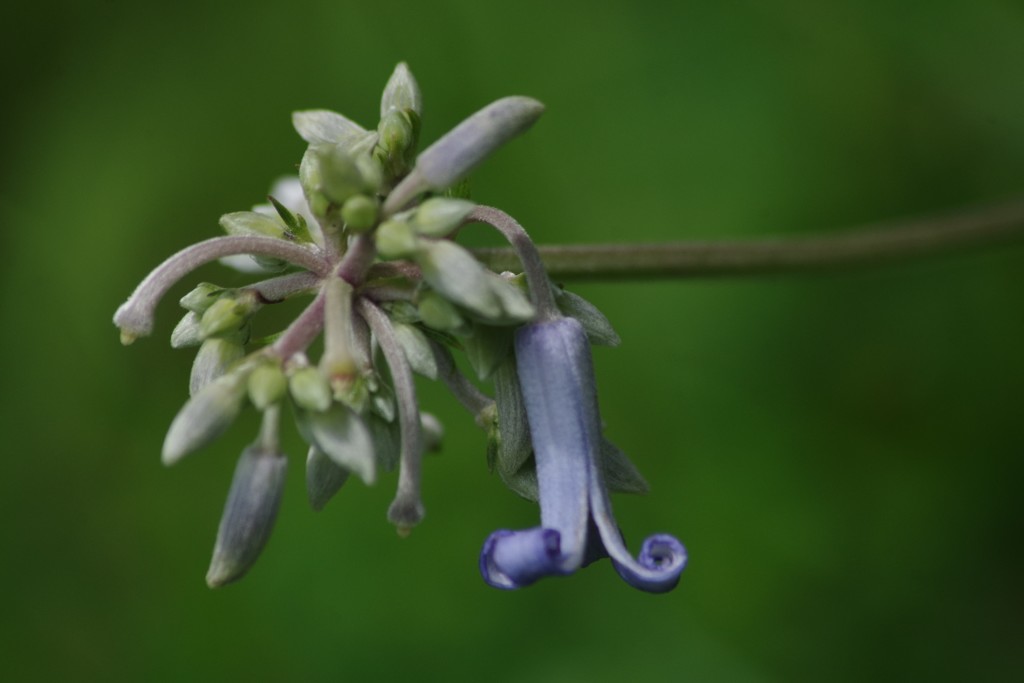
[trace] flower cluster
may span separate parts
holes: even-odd
[[[399,64],[384,89],[378,126],[371,131],[332,111],[296,111],[293,126],[308,145],[297,176],[274,184],[269,203],[221,217],[226,235],[194,244],[173,255],[148,275],[113,317],[125,344],[152,332],[155,307],[166,292],[195,268],[215,260],[256,275],[253,284],[230,288],[202,282],[179,301],[186,312],[170,337],[174,348],[198,347],[189,382],[190,397],[173,420],[163,445],[163,462],[173,464],[222,435],[247,405],[263,415],[259,434],[236,465],[206,581],[215,588],[240,578],[258,558],[270,535],[280,502],[287,464],[277,436],[285,403],[307,445],[306,482],[311,506],[319,511],[353,474],[370,485],[382,470],[398,469],[397,492],[387,516],[405,534],[424,517],[420,486],[422,453],[439,445],[442,429],[436,418],[419,410],[414,373],[444,383],[487,433],[487,463],[514,492],[541,504],[541,526],[523,531],[497,531],[486,540],[479,563],[485,582],[498,588],[518,588],[545,576],[567,574],[606,555],[626,581],[643,590],[661,592],[675,587],[687,555],[675,537],[656,534],[645,541],[637,559],[627,551],[611,513],[609,491],[645,493],[646,483],[623,453],[602,436],[589,345],[616,345],[619,337],[591,303],[550,283],[536,249],[523,228],[504,212],[469,202],[466,175],[498,147],[529,128],[544,110],[540,103],[527,97],[507,97],[484,107],[417,155],[422,99],[416,82],[405,64]],[[494,273],[454,241],[457,231],[472,222],[493,226],[507,238],[521,259],[523,274]],[[307,295],[313,300],[283,331],[254,339],[251,320],[264,306]],[[452,351],[464,351],[477,378],[494,382],[493,400],[457,369]],[[314,361],[309,348],[322,334],[324,351]]]

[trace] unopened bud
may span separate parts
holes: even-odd
[[[466,323],[456,308],[447,300],[435,292],[428,291],[421,294],[418,303],[417,309],[422,322],[428,326],[437,330],[448,331],[457,331],[465,328]]]
[[[225,295],[220,298],[203,313],[199,328],[200,335],[204,338],[238,331],[260,306],[256,292],[242,291],[234,295]]]
[[[318,412],[326,411],[331,405],[332,399],[332,392],[328,381],[316,367],[303,367],[295,370],[288,379],[289,390],[297,405],[307,410]]]
[[[418,115],[422,115],[422,100],[419,86],[405,62],[401,62],[395,68],[384,89],[381,101],[381,117],[384,118],[390,111],[408,109],[413,111]]]
[[[476,205],[470,201],[440,197],[435,197],[426,200],[416,209],[411,222],[415,231],[422,235],[432,237],[445,237],[460,226]]]
[[[244,374],[237,372],[221,377],[208,384],[187,401],[172,422],[164,441],[162,457],[164,464],[172,465],[186,455],[199,449],[216,439],[231,425],[239,413],[246,394],[246,378]]]
[[[287,460],[283,455],[251,445],[243,452],[235,471],[219,527],[212,560],[206,578],[207,584],[213,589],[241,578],[259,557],[272,531],[284,489]]]
[[[415,252],[418,244],[416,236],[412,228],[407,222],[399,220],[388,220],[381,224],[377,229],[374,235],[377,251],[382,258],[389,259],[407,258]]]
[[[364,194],[358,194],[347,199],[341,209],[341,216],[349,230],[356,232],[363,232],[373,227],[377,221],[379,209],[379,201],[374,197],[370,197]]]
[[[263,411],[279,402],[283,399],[288,387],[288,381],[279,364],[275,362],[265,362],[256,367],[248,377],[248,392],[250,400],[258,410]]]
[[[180,299],[179,304],[187,310],[197,314],[201,314],[207,310],[217,299],[220,294],[224,292],[224,288],[213,284],[204,282],[198,285],[186,295]]]

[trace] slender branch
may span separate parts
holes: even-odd
[[[496,208],[484,206],[476,206],[466,219],[470,222],[481,222],[496,228],[511,245],[525,274],[530,293],[537,311],[537,320],[553,319],[561,316],[553,297],[548,274],[540,254],[523,227],[509,215]],[[514,266],[500,270],[519,269]]]
[[[313,272],[304,272],[292,273],[247,285],[240,289],[255,291],[261,303],[268,304],[279,303],[292,296],[301,292],[312,290],[320,283],[321,277]]]
[[[116,312],[114,318],[115,324],[122,329],[122,340],[129,344],[134,338],[148,335],[152,331],[154,310],[165,293],[182,278],[200,266],[226,256],[241,254],[250,254],[279,258],[323,276],[329,266],[316,252],[304,247],[275,238],[256,236],[226,236],[209,239],[192,245],[181,250],[164,261],[143,280],[129,298]]]
[[[322,288],[314,299],[277,339],[268,351],[282,360],[286,360],[297,353],[305,350],[322,330],[324,322],[324,291]]]
[[[430,344],[438,371],[438,376],[463,407],[476,418],[484,409],[493,404],[494,400],[484,394],[463,375],[456,367],[452,355],[448,349],[435,341],[430,340]]]
[[[679,242],[656,244],[616,244],[544,246],[538,248],[550,277],[567,280],[679,278],[820,272],[838,267],[868,266],[892,261],[922,257],[941,251],[1024,241],[1024,200],[1019,200],[985,206],[936,217],[878,223],[825,236],[762,239],[738,241]],[[474,255],[492,269],[498,271],[516,268],[518,260],[514,250],[505,248],[473,249]]]
[[[413,374],[389,319],[383,311],[366,298],[360,298],[357,305],[360,314],[367,323],[378,341],[391,372],[398,407],[401,438],[400,470],[396,496],[389,508],[388,519],[398,527],[399,533],[404,534],[421,521],[424,513],[420,496],[421,460],[423,449],[422,428]]]

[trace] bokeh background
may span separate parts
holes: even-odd
[[[876,220],[920,215],[1019,196],[1024,189],[1024,5],[1019,0],[654,2],[536,1],[153,3],[60,0],[6,3],[0,11],[0,246],[3,473],[0,477],[0,678],[7,680],[274,680],[717,681],[1010,680],[1024,676],[1022,591],[1024,248],[1010,246],[831,275],[577,285],[604,310],[625,340],[621,348],[595,351],[607,433],[631,455],[653,485],[650,496],[616,500],[620,523],[633,543],[651,531],[672,531],[687,543],[692,559],[677,592],[653,597],[629,589],[606,563],[511,594],[486,588],[475,568],[480,545],[490,530],[534,525],[537,512],[486,472],[483,437],[447,395],[425,382],[422,401],[447,424],[446,449],[426,464],[427,519],[406,541],[384,520],[393,478],[369,489],[352,483],[320,514],[304,500],[301,458],[295,458],[275,535],[254,571],[240,584],[210,592],[203,579],[234,460],[256,425],[245,419],[216,445],[169,470],[158,463],[163,433],[185,396],[191,354],[168,348],[181,285],[160,309],[156,335],[125,350],[110,315],[147,271],[175,249],[218,232],[218,215],[260,202],[272,179],[293,169],[304,147],[288,121],[293,109],[326,107],[372,126],[384,82],[398,60],[409,61],[425,95],[424,141],[433,140],[465,115],[500,95],[528,93],[549,106],[539,124],[474,175],[474,198],[510,211],[542,242],[710,239],[822,233]],[[194,280],[239,281],[211,265]],[[288,433],[288,451],[302,456],[296,435]]]

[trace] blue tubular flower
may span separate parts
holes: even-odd
[[[569,574],[606,553],[618,572],[632,586],[650,592],[667,592],[676,586],[687,559],[684,546],[671,535],[658,534],[645,539],[638,559],[629,554],[614,519],[600,464],[600,420],[589,342],[581,325],[572,318],[562,318],[525,325],[515,335],[516,363],[534,447],[541,511],[541,527],[520,531],[498,530],[486,540],[479,563],[486,583],[503,590],[523,587],[543,577]]]

